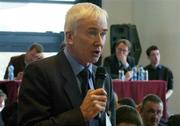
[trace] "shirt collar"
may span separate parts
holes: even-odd
[[[161,69],[162,67],[162,65],[160,64],[155,67],[152,65],[150,65],[152,69]]]
[[[66,47],[65,47],[64,51],[65,55],[71,66],[75,75],[77,76],[85,67],[77,62],[77,61],[70,53],[70,51],[69,53]],[[88,67],[89,70],[92,74],[92,65],[91,63]]]

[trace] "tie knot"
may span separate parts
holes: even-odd
[[[88,68],[86,67],[78,74],[83,78],[89,79],[90,77],[90,72]]]
[[[78,78],[80,78],[81,86],[82,98],[84,98],[89,88],[89,84],[90,72],[88,68],[84,68],[79,74],[80,77]]]

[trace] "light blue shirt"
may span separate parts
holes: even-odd
[[[68,51],[66,47],[65,46],[64,52],[66,57],[70,64],[75,75],[78,82],[78,85],[81,92],[81,85],[80,81],[78,77],[78,75],[85,67],[77,62],[77,61]],[[89,81],[89,85],[90,89],[94,89],[94,87],[92,77],[87,81]],[[88,67],[89,70],[92,76],[92,65],[91,63]]]

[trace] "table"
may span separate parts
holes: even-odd
[[[11,80],[13,81],[7,80],[0,80],[0,89],[1,89],[7,94],[8,100],[7,98],[7,103],[10,104],[16,101],[17,100],[17,96],[18,88],[21,83],[21,81],[17,80]]]
[[[113,80],[113,88],[116,93],[117,93],[118,99],[120,99],[124,97],[129,97],[133,98],[137,105],[138,104],[143,100],[143,99],[145,95],[150,94],[154,94],[158,95],[161,99],[163,101],[164,105],[163,117],[166,119],[167,119],[166,99],[165,97],[166,91],[166,82],[161,80],[157,80],[141,81],[127,81]]]

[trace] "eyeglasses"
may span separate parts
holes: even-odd
[[[128,52],[128,49],[117,48],[117,51],[119,52],[123,51],[121,52]]]

